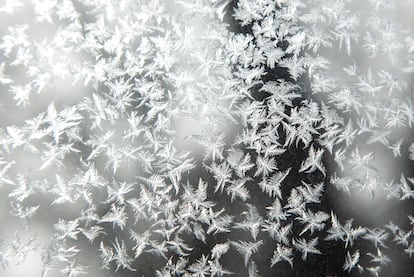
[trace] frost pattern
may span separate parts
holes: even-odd
[[[413,230],[414,220],[411,214],[391,216],[383,224],[375,220],[366,225],[354,214],[337,211],[333,196],[352,202],[360,197],[370,209],[381,203],[412,208],[414,196],[414,178],[408,167],[394,172],[379,162],[386,156],[397,164],[412,164],[414,148],[410,134],[414,118],[411,86],[414,58],[413,30],[394,19],[396,11],[413,7],[409,1],[368,1],[338,0],[332,1],[210,0],[93,1],[50,0],[6,1],[0,6],[0,13],[9,24],[2,28],[0,75],[2,94],[0,142],[0,184],[2,200],[6,204],[11,224],[16,232],[5,230],[0,245],[0,259],[5,273],[12,264],[25,265],[25,258],[34,253],[42,253],[41,276],[247,276],[292,275],[298,266],[304,268],[303,276],[315,275],[367,274],[389,276],[393,259],[410,259],[414,251]],[[327,266],[322,271],[311,272],[306,265],[319,261],[332,263],[341,258],[341,267]],[[39,231],[49,238],[35,236]]]

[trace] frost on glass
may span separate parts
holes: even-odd
[[[414,39],[411,13],[414,3],[408,0],[395,1],[319,0],[300,1],[268,0],[86,0],[5,0],[0,3],[0,199],[2,224],[0,230],[0,276],[197,276],[412,276],[414,247],[414,178],[413,103]]]

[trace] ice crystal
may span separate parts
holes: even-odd
[[[410,262],[414,252],[412,207],[414,198],[413,177],[414,144],[411,135],[414,118],[411,81],[414,70],[414,36],[407,12],[414,7],[412,1],[301,0],[119,0],[96,1],[58,0],[7,1],[1,2],[0,81],[1,95],[0,163],[1,215],[10,225],[1,229],[0,256],[2,276],[19,276],[19,268],[30,268],[33,257],[42,257],[33,276],[274,276],[339,276],[345,274],[395,275],[394,260],[405,261],[398,276],[411,276]]]

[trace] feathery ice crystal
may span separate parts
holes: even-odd
[[[134,0],[5,0],[0,3],[0,56],[1,119],[0,140],[0,181],[2,217],[8,224],[0,228],[0,246],[1,276],[26,276],[30,268],[32,276],[279,276],[346,276],[350,275],[411,276],[414,247],[414,178],[413,174],[414,142],[411,135],[414,118],[412,83],[414,70],[414,34],[408,11],[414,7],[414,1],[358,0]]]

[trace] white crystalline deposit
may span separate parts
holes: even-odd
[[[368,273],[387,276],[394,274],[393,259],[410,259],[413,253],[412,208],[414,193],[412,125],[414,121],[412,78],[414,70],[414,39],[410,12],[414,6],[410,1],[311,0],[307,1],[230,0],[86,0],[5,0],[0,5],[0,102],[0,176],[1,218],[8,224],[0,229],[1,276],[63,276],[273,276],[278,273],[284,276],[333,276]],[[402,267],[399,276],[408,275],[406,267]]]

